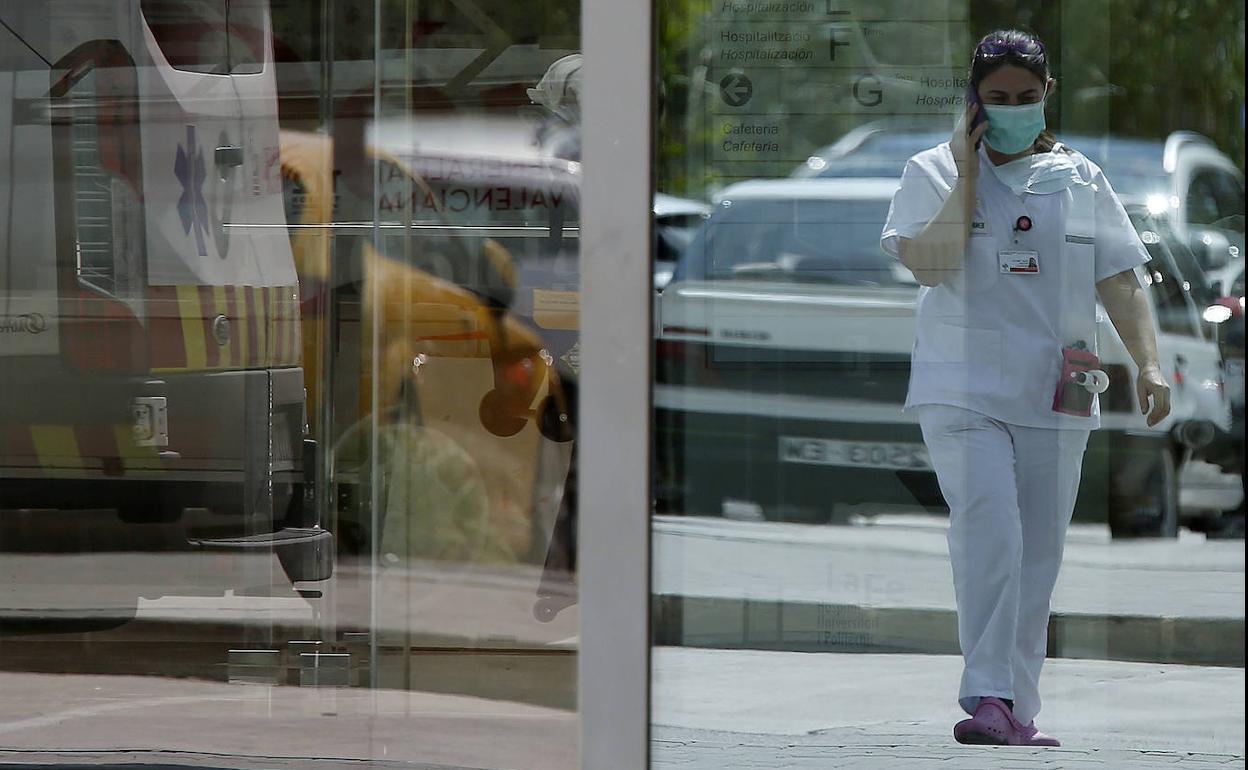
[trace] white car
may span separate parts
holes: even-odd
[[[656,192],[653,203],[654,224],[656,244],[654,256],[654,289],[660,292],[671,279],[681,252],[686,248],[702,223],[710,214],[712,207],[704,202],[673,196]]]
[[[879,248],[879,235],[898,179],[888,178],[754,180],[730,186],[717,198],[714,212],[686,251],[656,309],[656,432],[660,507],[683,513],[719,513],[727,499],[756,502],[769,517],[827,520],[837,505],[862,503],[942,505],[916,420],[903,412],[914,331],[917,285],[909,272]],[[1108,320],[1099,325],[1099,347],[1113,383],[1102,399],[1102,430],[1095,433],[1087,457],[1078,517],[1107,519],[1116,534],[1176,534],[1179,522],[1178,465],[1186,456],[1182,443],[1202,440],[1210,423],[1224,428],[1229,421],[1215,343],[1205,338],[1199,312],[1170,253],[1154,245],[1149,274],[1139,271],[1162,320],[1158,333],[1161,357],[1171,375],[1178,373],[1171,418],[1148,429],[1135,406],[1133,365]]]
[[[1100,165],[1123,203],[1145,205],[1152,215],[1168,219],[1176,235],[1186,242],[1209,279],[1244,257],[1245,181],[1237,165],[1207,138],[1192,131],[1176,131],[1161,140],[1105,135],[1063,135],[1058,138]],[[793,171],[793,178],[842,178],[899,177],[908,157],[948,139],[948,130],[934,130],[930,121],[896,120],[866,123],[809,157],[806,162]]]

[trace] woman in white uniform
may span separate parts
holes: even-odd
[[[911,270],[921,285],[907,409],[915,408],[951,518],[948,537],[964,666],[958,702],[970,717],[954,725],[954,737],[962,743],[1057,746],[1059,742],[1035,729],[1034,719],[1040,709],[1038,681],[1045,655],[1050,604],[1090,431],[1100,426],[1096,391],[1106,387],[1096,354],[1097,296],[1138,368],[1136,390],[1141,411],[1154,426],[1169,414],[1169,388],[1160,370],[1150,310],[1134,269],[1149,259],[1122,206],[1100,169],[1077,151],[1063,146],[1045,131],[1044,105],[1055,89],[1043,44],[1030,33],[1008,30],[990,33],[975,47],[966,112],[949,142],[914,155],[907,163],[882,236],[882,246]]]

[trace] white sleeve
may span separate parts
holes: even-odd
[[[1094,176],[1096,216],[1095,244],[1095,281],[1099,282],[1121,272],[1132,269],[1151,260],[1149,255],[1118,197],[1101,170],[1097,168]]]
[[[894,194],[881,236],[881,246],[886,252],[895,257],[899,255],[899,238],[915,238],[941,209],[948,191],[941,188],[933,177],[912,158],[905,165],[898,190]]]

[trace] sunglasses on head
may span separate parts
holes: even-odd
[[[1045,50],[1042,44],[1034,40],[1023,40],[1012,42],[999,39],[991,39],[980,42],[975,51],[975,59],[992,59],[1012,54],[1021,58],[1030,59],[1045,59]]]

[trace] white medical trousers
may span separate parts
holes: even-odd
[[[971,715],[983,695],[1013,699],[1015,716],[1024,725],[1032,721],[1040,709],[1038,682],[1046,651],[1050,602],[1061,562],[1066,532],[1073,512],[1089,431],[1023,427],[997,421],[975,412],[950,406],[924,405],[919,408],[920,425],[943,494],[951,512],[948,542],[957,606],[959,639],[964,661],[958,704]]]

